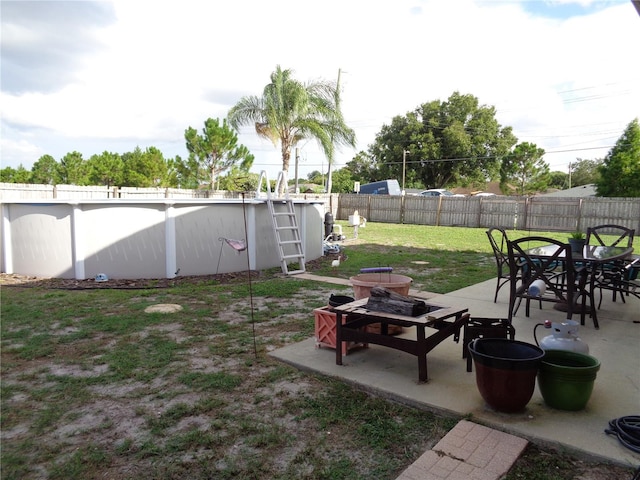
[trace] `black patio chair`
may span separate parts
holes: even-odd
[[[611,290],[613,293],[613,301],[616,301],[616,295],[619,294],[623,302],[625,302],[625,297],[634,296],[640,299],[640,278],[640,256],[633,255],[621,262],[615,262],[610,265],[603,266],[596,274],[594,289],[599,289],[600,293],[600,298],[598,304],[598,310],[601,306],[603,295],[603,290]]]
[[[618,225],[610,224],[605,225],[599,225],[594,227],[590,227],[587,229],[586,240],[586,245],[605,246],[622,246],[631,247],[633,244],[635,230],[633,229]]]
[[[508,316],[508,320],[510,324],[522,300],[525,300],[525,314],[528,318],[530,314],[530,301],[534,300],[542,302],[562,303],[566,309],[566,318],[571,319],[574,311],[577,307],[576,302],[581,298],[581,321],[583,325],[587,309],[586,302],[589,298],[591,313],[593,309],[593,298],[586,287],[587,281],[587,270],[583,267],[576,267],[573,260],[570,245],[551,238],[533,236],[507,241],[509,263],[511,271],[519,271],[520,274],[510,279],[510,290]],[[538,254],[535,248],[543,245],[555,247],[551,254]],[[544,293],[538,294],[533,292],[532,284],[542,281]]]
[[[636,270],[636,258],[630,258],[598,265],[597,271],[593,272],[595,276],[594,289],[598,289],[600,293],[598,309],[600,309],[603,296],[603,290],[612,290],[612,301],[616,301],[618,294],[624,303],[626,295],[635,294],[635,278],[632,278]],[[587,228],[586,245],[632,247],[635,233],[635,229],[613,224],[607,224]]]
[[[494,303],[497,303],[497,297],[500,289],[509,282],[511,275],[511,271],[509,267],[507,244],[508,238],[505,230],[497,227],[492,227],[487,230],[486,233],[492,248],[497,268],[497,281],[494,299]]]

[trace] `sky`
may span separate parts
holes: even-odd
[[[85,159],[103,152],[123,153],[156,146],[167,158],[188,156],[183,135],[188,126],[201,130],[207,118],[223,118],[242,96],[260,95],[277,65],[293,71],[294,78],[301,81],[340,79],[345,123],[356,131],[357,148],[340,148],[334,168],[342,168],[358,152],[366,150],[384,125],[426,103],[446,99],[455,92],[477,96],[480,105],[494,106],[499,124],[512,127],[519,142],[532,142],[546,151],[544,159],[553,171],[567,171],[571,161],[604,158],[632,120],[640,116],[640,13],[630,0],[327,0],[319,3],[297,0],[244,0],[224,1],[178,0],[54,1],[0,1],[1,38],[0,79],[0,167],[30,167],[45,153],[60,161],[68,152],[79,151]],[[256,135],[252,125],[239,130],[239,141],[256,156],[252,172],[266,171],[268,179],[275,179],[282,166],[279,149]],[[326,160],[314,140],[299,143],[299,177],[327,169]],[[288,178],[295,176],[292,161]]]

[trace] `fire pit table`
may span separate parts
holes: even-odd
[[[349,341],[381,345],[408,353],[418,357],[419,382],[426,382],[428,378],[427,373],[427,354],[445,339],[454,335],[454,341],[459,342],[460,330],[469,319],[468,308],[451,307],[427,302],[427,313],[414,317],[367,309],[368,297],[333,308],[336,315],[336,346]],[[409,328],[416,327],[416,339],[388,335],[388,329],[389,325],[395,325]],[[362,327],[379,322],[381,326],[379,334]],[[342,365],[342,348],[336,348],[336,365]],[[426,328],[436,330],[427,336]],[[344,324],[342,322],[342,314],[348,315]]]

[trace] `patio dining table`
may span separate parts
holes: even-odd
[[[580,253],[572,253],[572,261],[577,264],[586,263],[606,263],[627,258],[633,253],[633,247],[611,246],[605,246],[585,245]],[[527,253],[533,256],[552,256],[557,250],[557,245],[544,245],[528,249]],[[563,252],[560,257],[564,256]]]
[[[631,256],[633,252],[633,247],[584,245],[581,252],[571,253],[572,261],[575,267],[587,266],[589,291],[592,298],[597,274],[597,266],[625,259]],[[555,245],[542,245],[527,250],[527,255],[542,257],[549,257],[554,255],[559,247]],[[595,328],[599,328],[595,306],[591,304],[591,313]],[[557,258],[564,258],[564,251]],[[562,304],[557,304],[560,309]]]

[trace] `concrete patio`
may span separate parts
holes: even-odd
[[[506,414],[495,411],[485,404],[476,386],[474,372],[466,372],[466,361],[462,359],[462,344],[447,339],[427,355],[429,379],[427,383],[418,384],[417,360],[411,355],[376,345],[354,350],[344,357],[342,366],[335,365],[335,350],[326,347],[318,348],[314,338],[273,351],[272,356],[299,368],[342,379],[370,391],[397,401],[445,414],[468,418],[474,422],[544,445],[562,448],[572,453],[634,467],[640,465],[640,455],[623,446],[614,435],[604,434],[611,420],[628,415],[640,415],[640,302],[631,296],[626,303],[611,301],[611,292],[606,292],[599,315],[600,330],[595,330],[589,317],[580,330],[580,338],[590,346],[590,354],[600,360],[601,364],[592,395],[585,410],[576,412],[556,410],[546,406],[537,386],[531,400],[523,413]],[[472,317],[504,318],[507,314],[508,289],[504,287],[494,305],[495,279],[443,295],[436,295],[412,290],[410,294],[450,306],[467,307]],[[523,304],[513,322],[517,340],[534,343],[534,326],[546,320],[563,321],[564,313],[552,309],[552,304],[544,303],[541,310],[532,302],[530,318],[525,317]],[[303,274],[298,276],[319,281],[347,284],[344,280]],[[551,333],[548,329],[537,328],[538,340]]]

